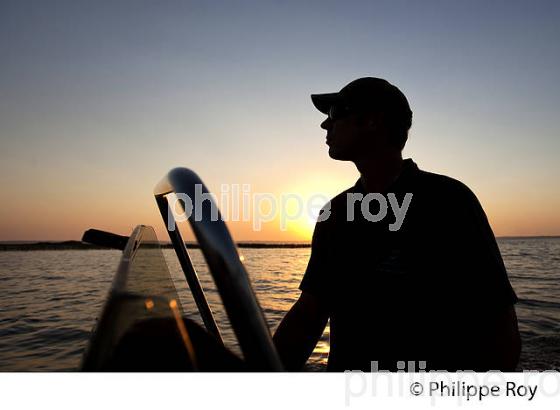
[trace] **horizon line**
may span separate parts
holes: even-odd
[[[0,244],[7,245],[12,245],[25,244],[29,245],[42,244],[61,244],[75,242],[85,243],[80,240],[72,239],[68,239],[64,240],[4,240],[0,241]],[[233,241],[237,244],[297,244],[311,243],[311,239],[309,240],[241,240]],[[560,238],[560,234],[556,234],[552,235],[511,235],[495,236],[496,239],[529,239],[548,238],[552,239],[556,238]],[[185,241],[186,244],[197,244],[197,241]],[[170,241],[158,241],[162,244],[170,244]]]

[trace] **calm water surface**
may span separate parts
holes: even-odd
[[[99,313],[117,267],[121,252],[109,250],[0,252],[0,371],[72,371],[77,369],[92,328]],[[516,307],[523,341],[523,348],[520,369],[560,369],[560,238],[531,238],[527,239],[500,239],[499,244],[513,286],[520,300]],[[256,292],[271,328],[275,328],[300,293],[297,289],[309,257],[310,248],[293,249],[241,249]],[[228,346],[237,351],[236,343],[199,250],[192,250],[191,255]],[[166,259],[187,312],[196,320],[194,304],[185,283],[173,250],[164,250]],[[312,370],[324,370],[329,348],[329,329],[327,328],[310,360],[308,368]]]

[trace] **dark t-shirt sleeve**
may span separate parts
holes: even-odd
[[[312,240],[311,253],[307,268],[299,287],[301,291],[312,294],[318,297],[326,297],[328,294],[328,278],[330,274],[329,249],[329,228],[328,221],[316,222]]]
[[[451,254],[459,271],[459,297],[465,298],[473,308],[487,309],[507,306],[517,302],[517,297],[509,281],[506,269],[495,238],[485,213],[474,193],[463,184],[457,197],[460,202],[450,209],[454,214],[458,226],[454,226],[457,240],[451,242],[452,249]]]

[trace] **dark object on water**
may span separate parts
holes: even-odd
[[[108,232],[95,229],[90,229],[85,231],[82,238],[82,241],[96,245],[115,249],[124,250],[127,242],[129,238],[127,236],[123,236]]]

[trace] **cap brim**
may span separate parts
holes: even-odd
[[[341,101],[341,97],[339,93],[328,93],[326,94],[312,94],[311,99],[315,107],[321,112],[328,115],[330,108],[332,105]]]

